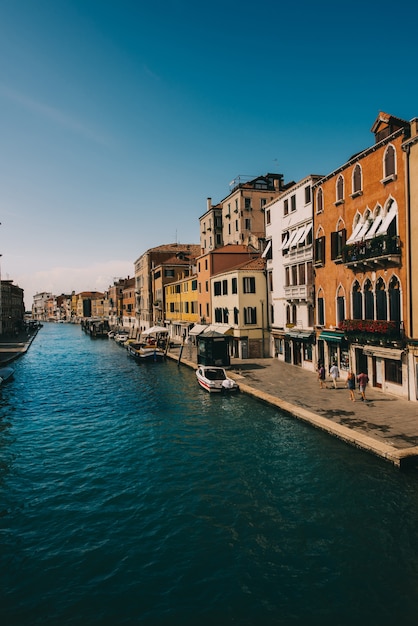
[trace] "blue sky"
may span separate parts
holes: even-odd
[[[172,242],[199,243],[199,216],[205,212],[207,196],[217,203],[229,193],[229,182],[237,176],[281,172],[286,181],[301,179],[309,174],[326,174],[374,142],[370,129],[380,110],[408,120],[418,116],[418,89],[415,77],[418,45],[408,26],[416,8],[412,1],[355,3],[338,5],[328,1],[287,3],[269,0],[261,4],[246,1],[213,0],[209,3],[187,0],[0,0],[0,235],[1,275],[24,287],[27,309],[37,291],[65,292],[107,288],[114,278],[133,274],[133,262],[149,247]]]

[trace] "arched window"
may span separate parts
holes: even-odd
[[[359,282],[355,281],[353,285],[352,292],[352,299],[353,319],[359,320],[362,319],[362,296]]]
[[[388,288],[389,296],[389,319],[396,322],[401,322],[400,294],[400,284],[396,276],[393,276],[389,283],[389,290]]]
[[[292,322],[295,326],[297,323],[297,307],[294,303],[294,305],[292,305]]]
[[[395,148],[391,144],[387,146],[384,156],[384,179],[395,176],[396,172],[396,155]]]
[[[353,171],[353,177],[352,184],[353,194],[358,194],[362,189],[362,173],[361,168],[359,164],[356,164],[356,165]]]
[[[286,307],[286,324],[290,324],[291,322],[290,307],[288,304]]]
[[[316,212],[319,213],[323,211],[323,193],[322,188],[319,188],[316,195]]]
[[[343,289],[341,287],[338,289],[337,296],[337,312],[336,310],[337,325],[345,319],[345,298]]]
[[[386,287],[384,282],[382,278],[379,278],[376,284],[376,319],[381,320],[387,320],[387,298]]]
[[[344,198],[344,179],[342,175],[340,175],[337,180],[336,187],[336,202],[339,203],[343,202]]]
[[[374,300],[373,287],[371,282],[368,278],[364,285],[364,312],[365,314],[364,319],[369,320],[374,320]]]

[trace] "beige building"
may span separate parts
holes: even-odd
[[[232,336],[232,352],[234,357],[241,358],[262,358],[268,356],[269,342],[267,323],[267,298],[265,268],[265,259],[258,258],[247,262],[227,271],[219,273],[211,278],[212,310],[212,324],[205,330],[214,330],[222,333],[226,333]]]
[[[210,324],[212,321],[210,283],[212,276],[238,266],[260,256],[259,252],[253,246],[241,245],[227,245],[201,255],[197,260],[198,286],[198,306],[199,322],[202,324]]]
[[[265,226],[264,211],[265,205],[275,199],[284,188],[283,183],[283,176],[279,174],[268,174],[245,181],[245,177],[238,177],[231,182],[230,186],[231,190],[228,196],[220,203],[222,207],[222,241],[223,245],[231,244],[252,245],[256,248],[261,250],[259,241],[265,237]],[[202,218],[200,222],[202,241],[202,222]]]

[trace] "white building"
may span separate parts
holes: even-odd
[[[312,184],[322,177],[315,175],[310,175],[287,189],[275,200],[265,206],[266,238],[266,247],[263,255],[267,261],[268,307],[271,338],[271,355],[290,363],[310,369],[316,369],[314,318],[313,238],[312,229],[313,218],[312,199]]]

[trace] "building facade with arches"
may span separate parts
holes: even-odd
[[[376,139],[371,147],[351,157],[346,163],[317,182],[313,189],[314,271],[315,279],[315,320],[317,360],[322,361],[327,369],[336,361],[344,378],[350,369],[357,374],[364,371],[369,377],[369,384],[386,392],[403,397],[410,397],[408,350],[409,325],[407,310],[408,296],[407,249],[406,188],[404,143],[411,135],[411,123],[381,112],[370,130]]]

